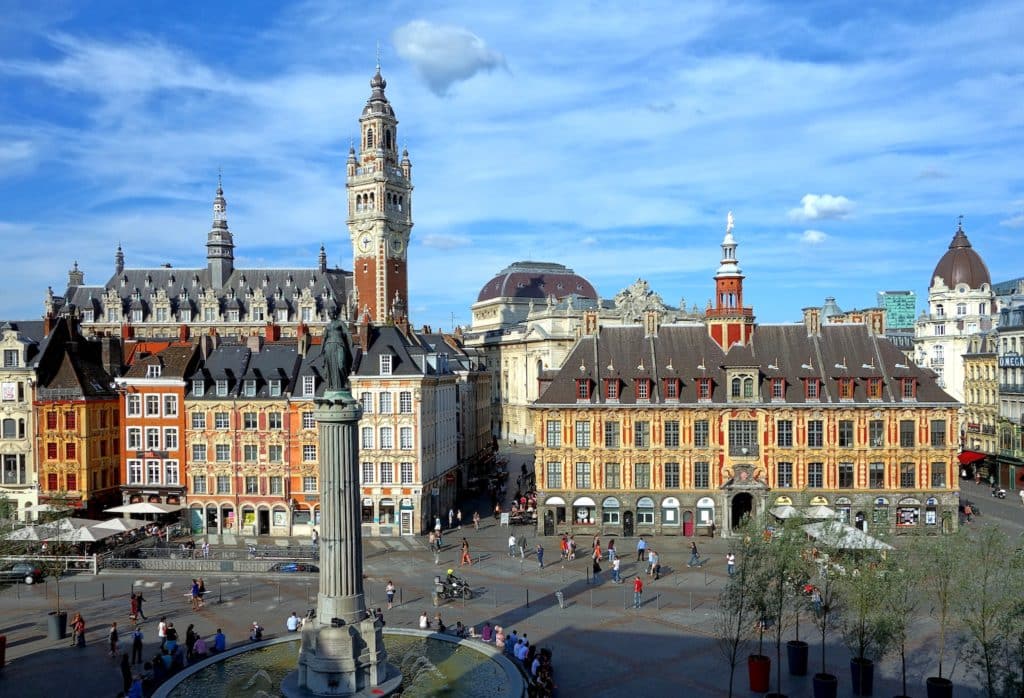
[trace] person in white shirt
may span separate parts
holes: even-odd
[[[157,634],[160,640],[160,646],[162,650],[165,645],[166,641],[167,627],[166,617],[161,617],[158,626]]]
[[[286,627],[288,632],[297,632],[299,628],[301,622],[296,612],[293,611],[291,615],[287,619],[286,623]]]
[[[517,541],[515,535],[511,534],[508,539],[509,558],[514,558],[515,554]]]
[[[419,629],[429,629],[430,625],[429,618],[426,611],[423,611],[419,619]]]

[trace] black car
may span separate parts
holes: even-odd
[[[44,576],[42,569],[38,564],[27,562],[19,562],[0,570],[0,582],[23,582],[27,584],[37,583],[43,580]]]
[[[270,567],[269,572],[284,573],[319,573],[319,567],[310,563],[300,562],[278,562]]]

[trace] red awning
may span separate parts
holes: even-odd
[[[958,458],[960,463],[963,465],[970,465],[986,458],[988,454],[965,450],[959,454]]]

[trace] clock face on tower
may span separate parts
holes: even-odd
[[[404,248],[404,242],[401,237],[395,236],[390,239],[390,247],[393,253],[397,254],[401,253]]]
[[[373,238],[370,234],[364,233],[359,239],[359,247],[361,251],[365,252],[369,252],[370,250]]]

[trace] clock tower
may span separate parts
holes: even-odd
[[[353,248],[353,272],[357,303],[356,320],[362,320],[366,312],[371,323],[381,324],[404,319],[408,306],[407,253],[412,225],[411,208],[411,163],[405,150],[399,159],[397,147],[397,120],[385,93],[386,84],[379,66],[370,83],[372,91],[360,118],[360,140],[358,157],[354,147],[350,147],[347,163],[348,216],[347,223]]]

